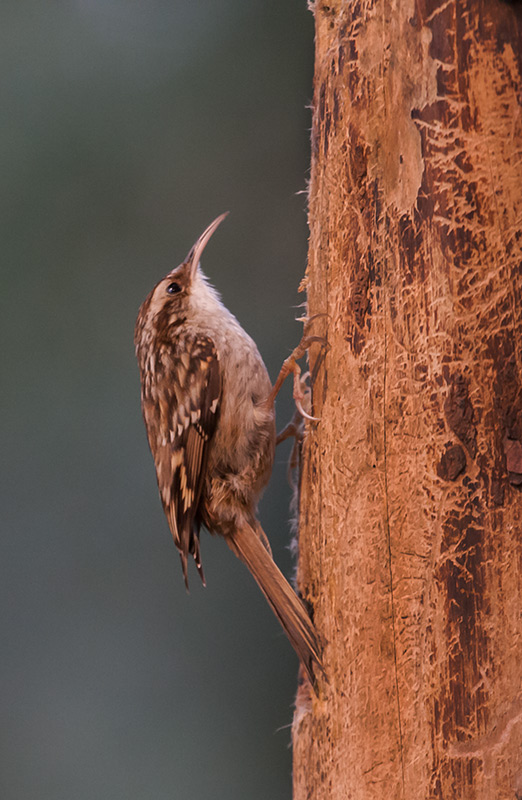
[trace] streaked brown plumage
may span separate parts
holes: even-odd
[[[256,345],[226,308],[199,268],[200,257],[211,236],[226,215],[221,215],[204,232],[190,251],[185,261],[157,284],[141,306],[136,323],[135,340],[142,387],[142,408],[150,446],[154,458],[161,499],[181,561],[186,584],[188,555],[193,556],[200,575],[204,583],[199,544],[200,525],[223,536],[232,550],[248,567],[261,588],[313,682],[313,664],[321,665],[316,633],[304,606],[273,561],[268,541],[256,517],[257,502],[270,477],[275,450],[275,424],[270,379]]]

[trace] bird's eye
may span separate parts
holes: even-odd
[[[182,289],[182,288],[179,283],[175,282],[169,284],[166,290],[169,294],[173,295],[179,293]]]

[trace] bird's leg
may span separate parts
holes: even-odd
[[[306,351],[313,342],[320,342],[324,345],[324,338],[319,336],[309,336],[305,335],[289,357],[284,361],[277,379],[266,401],[266,405],[271,408],[280,389],[283,383],[290,373],[293,373],[293,396],[296,407],[302,417],[314,421],[318,421],[304,410],[302,403],[305,398],[305,393],[302,388],[301,379],[301,369],[297,362],[301,358],[305,355]]]
[[[291,437],[300,438],[302,435],[300,429],[300,423],[302,420],[300,413],[296,410],[292,419],[277,435],[276,440],[276,446]]]
[[[293,416],[289,423],[277,434],[276,441],[276,446],[289,438],[293,437],[296,441],[296,444],[300,444],[303,438],[304,433],[303,416],[299,408],[296,409]],[[308,412],[311,407],[311,392],[307,381],[310,376],[309,371],[300,377],[301,389],[305,408]]]
[[[294,487],[295,483],[293,476],[295,470],[298,466],[300,458],[300,451],[304,435],[304,422],[300,411],[296,408],[293,416],[290,422],[277,434],[276,441],[276,446],[289,438],[293,437],[294,440],[287,467],[287,476],[290,486]],[[306,390],[306,399],[309,400],[310,390],[307,385]],[[304,381],[307,376],[303,376],[302,380]]]
[[[300,459],[301,446],[305,432],[303,416],[298,406],[291,420],[278,434],[276,440],[276,446],[290,437],[294,437],[294,442],[290,456],[287,473],[290,485],[294,488],[295,484],[293,477],[294,470],[298,467]],[[319,370],[324,358],[325,349],[324,346],[315,362],[312,374],[308,372],[300,377],[300,387],[305,403],[305,408],[311,410],[311,392],[310,385],[313,386]],[[324,344],[324,340],[320,338],[320,341]],[[306,381],[310,377],[310,384]]]

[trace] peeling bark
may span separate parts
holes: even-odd
[[[328,349],[314,387],[314,413],[321,423],[310,423],[304,445],[300,511],[300,587],[314,609],[315,622],[325,641],[325,665],[330,683],[321,683],[317,699],[300,688],[293,728],[295,800],[421,800],[514,800],[522,795],[522,137],[522,19],[514,6],[495,0],[320,0],[315,5],[316,53],[310,197],[310,249],[306,280],[309,314],[328,314],[314,321],[314,333],[324,333]]]

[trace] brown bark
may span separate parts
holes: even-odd
[[[299,694],[294,723],[294,800],[384,799],[511,800],[522,796],[522,525],[522,139],[521,20],[513,5],[492,0],[319,0],[315,7],[316,53],[310,198],[310,248],[306,282],[310,315],[327,313],[312,324],[327,337],[327,353],[314,387],[314,412],[321,422],[309,425],[304,447],[300,511],[300,586],[314,607],[316,626],[325,640],[325,666],[330,683],[320,682],[319,698]]]

